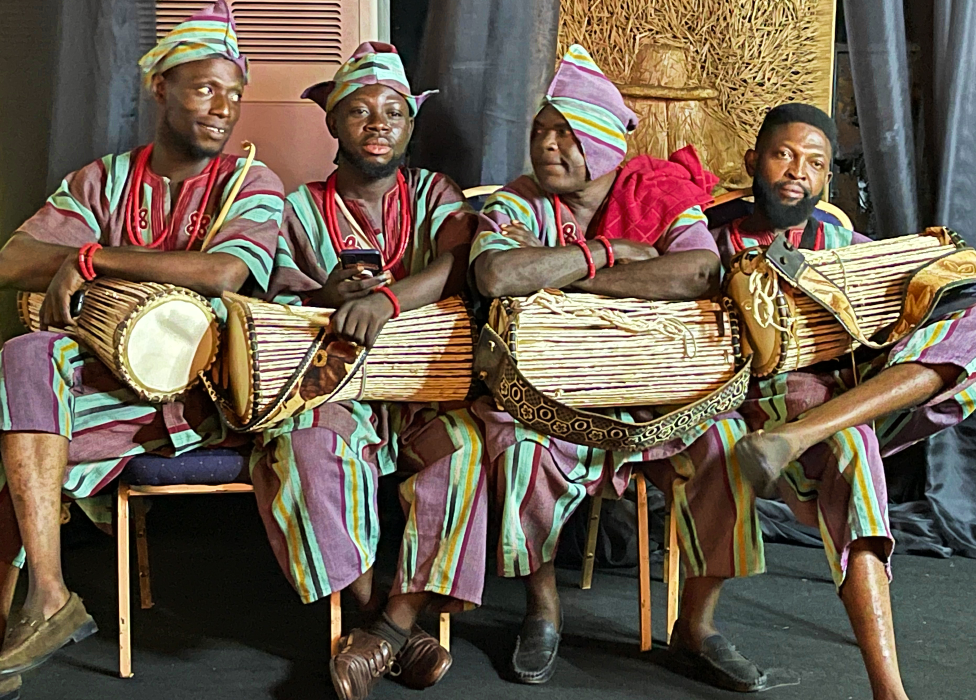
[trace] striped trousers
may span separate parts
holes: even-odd
[[[398,489],[406,519],[392,595],[427,591],[449,597],[442,609],[449,612],[480,604],[484,580],[487,528],[487,499],[481,430],[467,409],[415,404],[374,404],[347,402],[321,406],[264,435],[252,456],[251,471],[261,514],[273,549],[282,569],[306,604],[345,588],[374,565],[380,533],[377,493],[379,477],[397,471],[407,477]]]
[[[184,401],[158,406],[143,401],[116,377],[84,346],[61,333],[35,332],[6,341],[0,351],[0,432],[34,432],[60,435],[70,440],[62,491],[64,497],[75,500],[100,528],[111,531],[112,513],[110,498],[96,495],[116,478],[133,456],[149,452],[172,455],[221,442],[225,431],[208,397],[200,390],[192,390]],[[0,463],[0,562],[23,565],[23,551],[4,469]]]
[[[872,426],[863,424],[841,431],[806,452],[787,467],[778,490],[801,522],[820,529],[835,584],[840,587],[845,578],[850,542],[861,537],[883,537],[889,557],[894,545],[888,522],[886,486],[882,459],[965,419],[976,406],[976,311],[969,309],[928,324],[897,344],[890,352],[880,353],[858,366],[858,377],[862,382],[897,364],[950,365],[959,368],[958,380],[915,409],[889,414]],[[754,382],[740,411],[750,430],[775,428],[830,400],[855,384],[854,368],[846,365],[849,357],[842,362],[781,374]]]

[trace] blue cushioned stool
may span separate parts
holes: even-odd
[[[133,497],[132,512],[135,523],[139,572],[141,607],[147,609],[153,607],[146,528],[146,506],[143,497],[202,494],[226,494],[253,493],[253,486],[248,482],[248,457],[235,450],[223,449],[200,449],[175,457],[164,457],[156,455],[139,455],[130,460],[119,478],[117,500],[117,532],[119,619],[119,667],[121,677],[128,678],[133,675],[132,668],[130,611],[130,563],[129,500]],[[331,633],[333,654],[337,652],[341,629],[340,593],[336,592],[331,595]]]

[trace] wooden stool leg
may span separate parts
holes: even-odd
[[[342,630],[341,594],[338,590],[330,594],[330,617],[331,655],[334,656],[338,653]]]
[[[666,639],[670,643],[672,631],[678,616],[680,588],[680,553],[677,538],[677,511],[672,505],[668,509],[665,521],[667,549],[665,561],[665,578],[667,594],[667,606]]]
[[[132,678],[130,614],[130,585],[129,494],[127,484],[120,483],[118,488],[117,503],[117,534],[119,629],[119,673],[122,678]]]
[[[649,651],[652,646],[650,570],[650,561],[649,550],[650,544],[647,502],[647,489],[645,476],[638,472],[635,476],[637,492],[639,575],[640,651]]]
[[[587,530],[586,546],[582,566],[580,587],[584,590],[591,589],[595,558],[595,551],[597,543],[598,529],[602,506],[603,498],[602,493],[592,497]]]
[[[139,570],[140,600],[142,609],[151,609],[154,605],[152,595],[146,524],[146,507],[145,498],[139,497],[132,500],[132,507],[136,536],[138,566]]]
[[[442,647],[450,652],[450,639],[451,619],[449,613],[441,613],[439,620],[439,642]]]

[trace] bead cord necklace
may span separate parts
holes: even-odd
[[[561,201],[557,195],[553,194],[551,198],[551,202],[554,209],[555,215],[558,238],[560,246],[565,246],[569,237],[571,243],[581,240],[581,236],[579,230],[579,224],[571,210],[567,207],[573,221],[563,224],[561,208],[562,209]]]
[[[158,237],[153,236],[152,242],[147,247],[139,234],[142,228],[140,218],[143,190],[147,180],[146,173],[154,144],[149,144],[137,156],[133,171],[132,181],[126,202],[125,225],[130,244],[153,249],[161,248],[168,244],[174,233],[177,220],[176,211],[185,183],[181,183],[180,190],[170,213],[170,220],[162,235]],[[207,184],[199,209],[190,217],[193,224],[185,250],[190,250],[199,235],[204,216],[204,211],[210,199],[219,169],[220,156],[212,159],[203,172],[208,174]]]
[[[409,195],[406,183],[401,171],[397,170],[397,182],[400,226],[398,234],[394,239],[387,234],[385,243],[382,247],[373,231],[365,232],[359,229],[374,248],[382,252],[385,262],[382,269],[389,272],[403,257],[409,242],[412,225],[409,204]],[[339,228],[335,202],[341,198],[336,189],[336,172],[334,171],[326,181],[326,190],[323,205],[326,226],[331,240],[337,253],[357,245],[356,235],[350,237],[344,241]],[[385,229],[385,211],[383,224]]]
[[[742,219],[732,221],[729,225],[730,240],[735,253],[740,252],[752,246],[747,245],[739,226]],[[754,240],[758,245],[767,246],[773,242],[775,235],[770,232],[755,232],[746,236]],[[788,242],[795,247],[800,247],[804,228],[794,228],[787,231],[785,236]],[[821,250],[825,248],[824,241],[823,227],[821,223],[818,228],[814,250]]]

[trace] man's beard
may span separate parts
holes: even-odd
[[[789,229],[804,223],[810,218],[822,193],[814,194],[798,183],[794,183],[803,189],[805,193],[804,197],[793,204],[784,204],[781,200],[776,186],[766,180],[758,172],[754,175],[753,190],[756,205],[764,214],[774,229]]]
[[[402,166],[405,160],[405,153],[402,153],[387,163],[383,164],[371,161],[349,150],[340,142],[339,145],[339,153],[342,159],[357,170],[370,179],[377,180],[391,176]]]
[[[213,149],[203,147],[178,131],[169,120],[169,115],[164,117],[163,124],[166,141],[176,150],[191,160],[200,160],[214,158],[222,152],[223,145]]]

